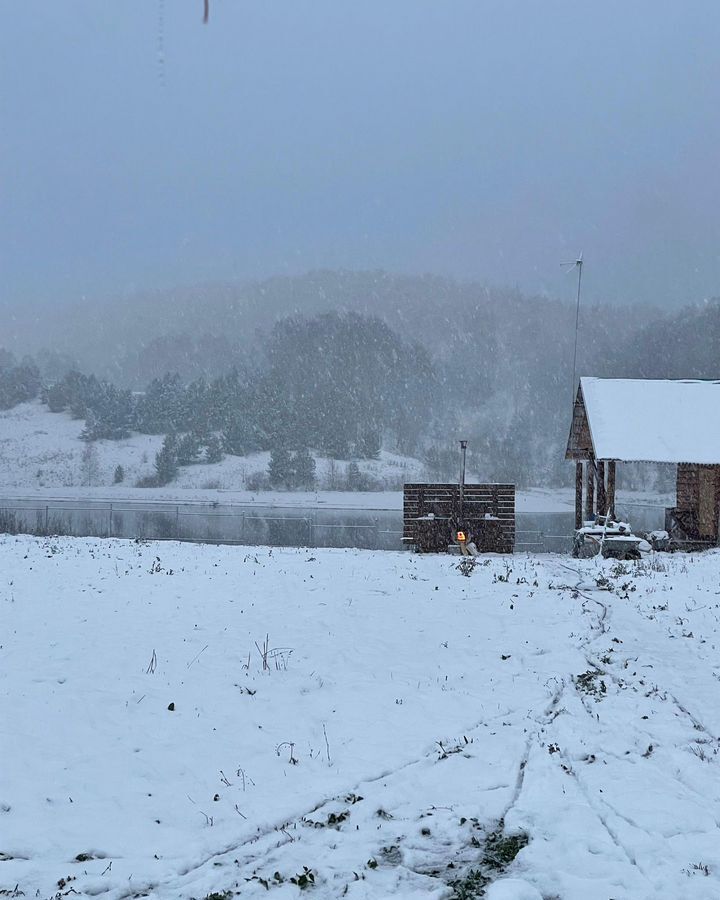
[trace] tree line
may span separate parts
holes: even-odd
[[[279,321],[258,348],[257,364],[210,379],[201,376],[189,382],[170,372],[152,380],[143,391],[134,392],[105,380],[73,370],[42,386],[37,372],[30,388],[13,394],[16,403],[39,395],[51,412],[65,412],[85,423],[80,436],[84,441],[120,440],[135,432],[166,435],[156,462],[156,483],[165,484],[174,479],[178,466],[220,461],[225,453],[240,455],[267,450],[273,454],[268,475],[271,486],[290,488],[310,486],[314,481],[314,462],[309,449],[336,459],[377,458],[383,444],[410,455],[420,449],[436,374],[426,349],[404,341],[378,318],[351,313],[327,313],[311,318],[293,317]],[[9,380],[18,380],[25,369],[11,366]]]
[[[281,317],[268,331],[246,337],[243,353],[233,351],[239,318],[223,307],[228,336],[169,335],[150,345],[155,365],[167,367],[134,392],[127,381],[67,371],[66,358],[57,353],[20,361],[0,350],[0,408],[41,395],[50,408],[84,420],[84,439],[122,439],[132,431],[168,435],[167,460],[178,465],[217,460],[225,453],[275,452],[275,483],[296,485],[309,477],[298,454],[307,449],[339,459],[373,458],[381,448],[424,459],[430,478],[456,478],[458,436],[470,439],[469,467],[483,480],[516,482],[519,486],[565,484],[572,475],[563,458],[571,405],[573,314],[568,305],[546,298],[527,298],[513,292],[479,294],[476,288],[435,280],[318,274],[309,279],[264,286],[256,306],[266,305],[269,318],[284,307],[320,295],[357,305],[363,312],[339,311]],[[578,373],[620,377],[720,377],[720,302],[714,301],[664,316],[644,310],[583,307],[581,313]],[[366,311],[383,306],[383,316]]]

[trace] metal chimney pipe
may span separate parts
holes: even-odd
[[[467,440],[460,440],[461,456],[461,468],[459,486],[459,515],[462,520],[463,514],[465,477],[466,467],[466,458]]]

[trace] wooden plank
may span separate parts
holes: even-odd
[[[716,497],[715,472],[711,467],[701,466],[698,471],[698,498],[697,515],[700,534],[704,537],[708,537],[714,540],[717,536],[716,509]]]

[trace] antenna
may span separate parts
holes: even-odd
[[[164,36],[165,30],[165,0],[158,0],[157,40],[156,44],[157,52],[158,79],[161,88],[165,88],[166,84],[165,79],[165,40]]]
[[[560,265],[567,268],[567,274],[576,268],[578,273],[577,288],[576,312],[573,363],[572,386],[572,402],[575,403],[576,379],[576,372],[578,337],[579,325],[579,315],[581,292],[581,285],[583,262],[583,253],[581,252],[575,261],[562,263]]]

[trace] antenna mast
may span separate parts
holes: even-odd
[[[577,355],[579,324],[579,314],[581,294],[581,285],[583,262],[583,254],[582,251],[575,261],[561,264],[564,266],[569,266],[568,273],[576,267],[578,275],[577,286],[576,311],[576,315],[574,343],[572,382],[572,402],[575,403],[576,379]]]

